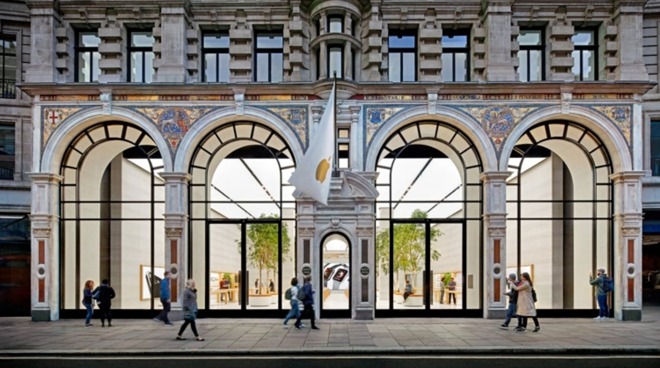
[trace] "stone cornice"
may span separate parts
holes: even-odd
[[[350,98],[356,95],[427,95],[423,92],[429,88],[437,89],[438,95],[477,95],[481,94],[508,95],[524,94],[529,95],[559,95],[569,86],[573,95],[584,94],[602,95],[609,94],[637,94],[642,95],[655,86],[655,82],[644,81],[586,82],[588,83],[558,82],[522,83],[518,82],[474,82],[445,84],[420,82],[395,84],[376,82],[366,82],[338,81],[338,90],[342,91],[343,98]],[[324,96],[330,89],[331,81],[326,80],[321,82],[267,84],[251,83],[209,84],[205,83],[193,84],[158,83],[148,84],[122,83],[96,84],[74,83],[61,84],[49,83],[24,83],[19,85],[22,91],[31,96],[44,95],[99,95],[100,88],[110,88],[114,96],[121,95],[173,95],[177,96],[194,95],[224,95],[233,96],[235,88],[244,88],[246,99],[251,95],[293,95]]]

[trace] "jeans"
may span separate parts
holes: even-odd
[[[170,322],[168,318],[168,313],[170,312],[171,308],[171,303],[165,299],[161,299],[161,302],[163,306],[163,309],[157,318],[165,323],[170,323]]]
[[[598,295],[597,298],[598,303],[599,307],[599,317],[609,317],[609,312],[607,302],[607,294],[603,295]]]
[[[83,305],[85,305],[87,313],[86,316],[85,320],[85,324],[90,324],[92,316],[93,316],[93,304],[91,303],[87,303]]]
[[[286,325],[291,318],[296,318],[297,320],[300,316],[299,300],[291,300],[291,309],[288,313],[284,320],[283,324]]]
[[[516,304],[514,303],[509,303],[508,308],[506,313],[506,317],[504,323],[505,326],[508,326],[511,320],[511,319],[515,314],[516,308]]]

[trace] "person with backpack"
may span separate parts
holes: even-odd
[[[533,282],[529,273],[527,272],[523,272],[519,283],[515,284],[512,280],[508,280],[509,288],[518,292],[518,296],[516,306],[516,313],[519,317],[519,327],[516,327],[515,331],[520,332],[524,332],[527,328],[528,318],[532,317],[535,327],[532,332],[537,332],[541,330],[535,306],[536,301],[534,297],[535,292],[533,286]]]
[[[607,303],[607,295],[611,290],[612,286],[612,282],[610,278],[606,275],[605,269],[599,268],[597,271],[597,277],[593,278],[592,274],[589,275],[591,285],[596,286],[596,290],[595,293],[599,307],[599,315],[593,319],[598,321],[603,320],[607,320],[609,317],[609,311]]]
[[[283,323],[284,328],[288,328],[287,324],[290,319],[296,317],[296,321],[300,316],[300,312],[299,301],[297,297],[300,288],[298,285],[298,279],[294,276],[291,281],[291,286],[285,293],[285,299],[290,301],[291,308],[284,320]],[[302,327],[296,323],[295,327],[299,329]]]
[[[108,319],[108,327],[112,326],[111,322],[112,318],[110,308],[111,310],[111,299],[115,298],[115,292],[113,288],[109,285],[109,281],[107,279],[103,279],[100,286],[97,287],[93,292],[93,298],[98,300],[98,303],[100,311],[101,327],[105,327],[105,320]]]
[[[300,329],[302,327],[301,320],[303,318],[310,318],[311,322],[311,329],[319,329],[315,323],[314,296],[315,292],[312,287],[311,282],[311,275],[304,276],[304,284],[296,297],[303,303],[304,307],[304,311],[299,316],[296,321],[296,328]]]

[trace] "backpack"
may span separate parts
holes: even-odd
[[[291,288],[288,288],[285,293],[284,298],[285,296],[285,300],[291,300],[292,294]]]
[[[299,287],[299,289],[297,295],[297,299],[300,301],[304,301],[305,297],[306,299],[306,294],[303,288],[304,287]]]
[[[608,293],[613,291],[614,287],[614,281],[612,278],[608,277],[604,277],[603,280],[602,288],[604,292]]]

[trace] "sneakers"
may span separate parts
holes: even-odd
[[[299,330],[303,328],[303,325],[301,324],[299,325],[295,325],[295,328]]]
[[[532,332],[536,332],[540,331],[541,327],[540,329],[540,326],[535,326],[535,327]]]
[[[508,330],[508,325],[504,324],[503,324],[498,327],[503,330]]]
[[[154,317],[153,320],[155,322],[161,322],[161,321],[158,317]]]
[[[284,323],[282,324],[284,329],[289,329],[289,326],[286,324]]]
[[[312,326],[311,329],[315,330],[319,330],[320,329],[316,326]]]
[[[90,327],[94,325],[90,323],[86,323],[85,326],[86,327]]]
[[[515,330],[517,332],[524,332],[525,330],[525,328],[523,327],[516,327]]]
[[[602,319],[599,315],[599,317],[592,318],[595,320],[602,320]]]
[[[164,324],[169,326],[173,326],[173,323],[169,322],[165,322]]]

